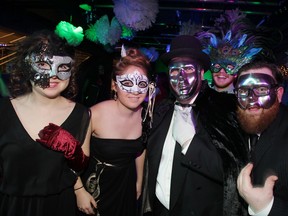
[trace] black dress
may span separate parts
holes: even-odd
[[[104,139],[92,137],[90,147],[90,163],[87,170],[85,172],[82,179],[87,191],[91,193],[97,203],[97,215],[104,216],[135,216],[137,211],[136,188],[136,178],[137,180],[135,158],[140,155],[144,149],[142,139],[141,137],[135,140],[117,139]]]
[[[51,150],[38,143],[32,139],[22,125],[8,97],[0,100],[0,195],[0,216],[71,216],[76,215],[76,200],[73,188],[77,177],[72,170],[68,167],[67,162],[62,153]],[[88,109],[77,103],[71,113],[61,126],[69,132],[80,141],[84,140],[89,120],[89,114]]]

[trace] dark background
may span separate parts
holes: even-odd
[[[102,100],[109,98],[111,81],[110,76],[112,68],[113,59],[119,57],[120,48],[123,43],[128,46],[143,47],[154,47],[160,55],[165,52],[166,46],[170,43],[171,39],[177,35],[183,23],[190,21],[195,24],[200,25],[206,30],[214,26],[216,17],[217,18],[227,10],[234,10],[237,8],[244,13],[255,25],[260,24],[272,29],[268,36],[276,41],[269,45],[279,63],[287,64],[287,56],[285,53],[288,49],[288,15],[287,11],[288,5],[287,0],[271,0],[267,1],[257,0],[180,0],[158,0],[159,10],[156,21],[149,29],[136,32],[135,36],[132,40],[122,39],[114,46],[108,47],[94,43],[85,39],[78,48],[80,53],[79,58],[81,59],[79,84],[81,89],[78,100],[83,101],[89,105]],[[115,16],[113,10],[114,2],[109,0],[13,0],[1,0],[0,25],[0,45],[1,57],[10,53],[8,47],[3,46],[4,43],[9,43],[8,37],[1,36],[12,32],[19,37],[24,35],[28,35],[34,31],[45,28],[54,30],[56,25],[61,21],[71,22],[75,26],[82,26],[84,30],[102,16],[107,14],[110,20]],[[158,61],[152,63],[155,73],[166,71],[165,65]],[[85,3],[92,7],[92,13],[89,13],[78,6]],[[2,64],[2,73],[5,73],[5,64]],[[281,35],[279,38],[279,31]]]

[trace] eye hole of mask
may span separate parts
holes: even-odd
[[[196,70],[194,65],[190,64],[186,65],[185,65],[181,67],[170,67],[169,72],[171,77],[172,76],[176,76],[182,71],[183,71],[187,74],[190,74],[195,72]]]
[[[130,87],[132,87],[134,85],[132,81],[128,80],[124,80],[120,82],[123,86]]]
[[[35,66],[38,68],[42,70],[51,70],[51,67],[47,62],[41,61],[37,62],[35,62]]]
[[[277,85],[272,85],[271,87],[269,86],[261,86],[247,87],[243,87],[235,89],[235,93],[237,97],[241,98],[245,98],[249,96],[250,92],[253,92],[254,95],[258,97],[266,96],[270,94],[271,89],[277,87]]]
[[[214,64],[213,64],[211,68],[211,72],[213,73],[217,73],[221,71],[220,70],[223,68],[227,74],[233,74],[234,72],[234,68],[236,68],[232,65],[228,64],[229,65]]]
[[[71,69],[71,63],[67,64],[63,64],[59,65],[58,70],[60,72],[69,72]]]
[[[144,81],[140,81],[138,84],[139,87],[142,88],[146,88],[148,85],[148,83]]]
[[[134,83],[132,81],[128,80],[125,80],[120,82],[123,86],[128,87],[133,87]],[[148,83],[144,81],[140,81],[138,84],[138,87],[142,88],[146,88],[148,85]]]

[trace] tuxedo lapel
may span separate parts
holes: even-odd
[[[252,160],[255,164],[255,168],[256,167],[258,163],[266,152],[274,145],[277,145],[277,143],[273,143],[277,140],[277,134],[279,133],[281,134],[280,130],[284,130],[282,129],[286,127],[283,125],[281,125],[283,114],[281,107],[280,108],[279,112],[276,118],[271,124],[261,135],[255,147],[254,153],[252,156]]]
[[[252,161],[253,161],[255,165],[253,166],[257,167],[258,163],[261,159],[265,153],[273,144],[270,140],[274,138],[270,136],[265,136],[265,134],[263,134],[259,139],[256,145],[252,154]]]
[[[153,130],[149,137],[149,139],[147,147],[148,151],[147,150],[147,155],[149,166],[149,185],[151,186],[149,190],[151,190],[149,194],[155,194],[155,189],[157,176],[163,148],[166,137],[167,134],[169,129],[170,123],[173,113],[173,106],[172,109],[165,113],[162,119],[161,123],[158,124]]]

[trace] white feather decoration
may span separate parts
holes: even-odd
[[[180,28],[179,35],[190,35],[194,36],[195,34],[196,33],[201,32],[202,28],[201,25],[196,25],[196,24],[191,22],[191,20],[190,20],[186,22],[183,22]]]
[[[96,43],[100,43],[104,46],[108,44],[113,45],[121,38],[122,29],[120,24],[117,19],[114,16],[111,23],[111,26],[107,15],[103,15],[100,19],[96,21],[94,25],[90,25],[88,29],[85,32],[85,36],[90,40]]]
[[[122,43],[121,50],[121,57],[126,57],[127,55],[126,50],[124,45]]]
[[[112,45],[116,44],[121,37],[122,31],[121,25],[120,24],[116,17],[113,17],[111,22],[111,26],[109,27],[108,36],[108,40],[110,45]]]
[[[113,0],[114,4],[114,12],[116,17],[121,24],[129,27],[136,31],[139,31],[147,29],[156,21],[156,17],[158,12],[158,4],[157,0],[144,0],[146,1],[140,0]]]
[[[103,15],[97,22],[96,20],[95,27],[98,40],[101,44],[106,45],[108,44],[109,26],[110,26],[109,20],[107,15]]]

